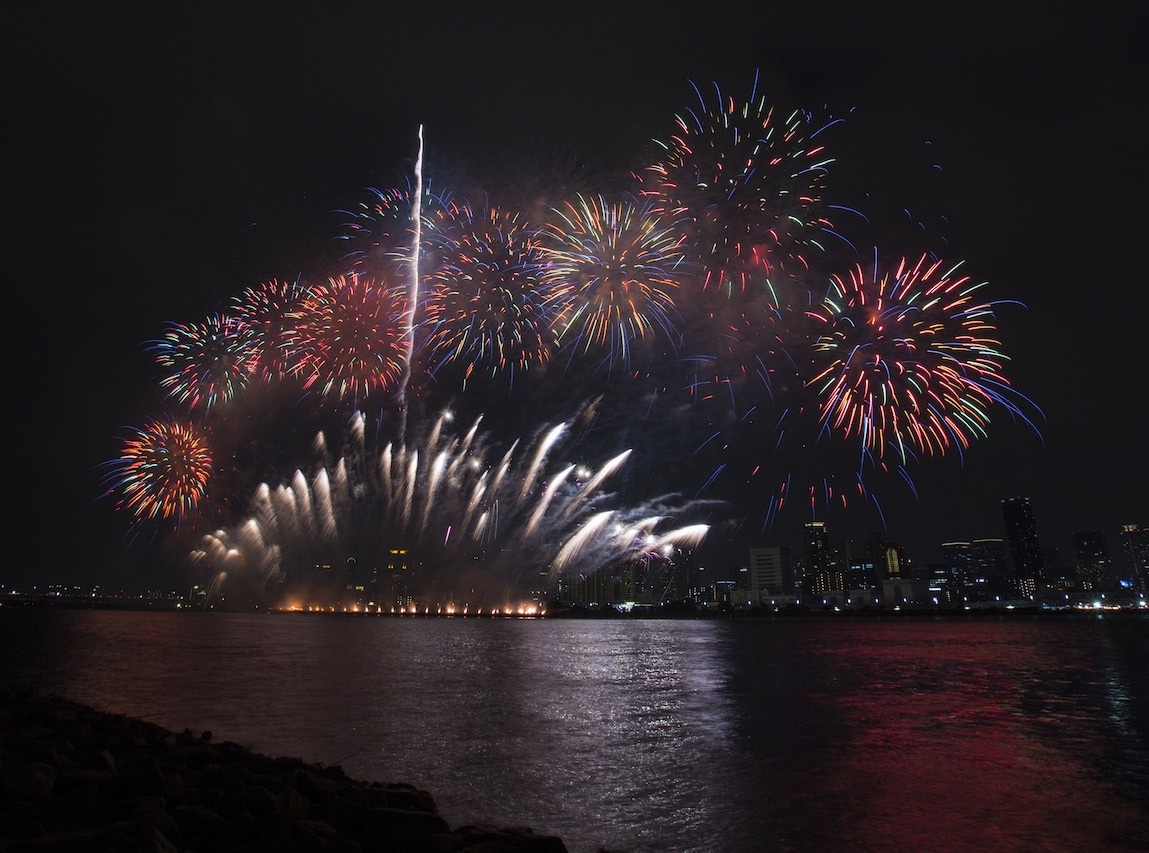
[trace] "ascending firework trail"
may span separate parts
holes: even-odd
[[[412,218],[414,229],[411,252],[411,292],[406,312],[406,332],[408,351],[399,392],[400,422],[398,438],[400,446],[405,445],[408,409],[407,400],[407,388],[411,375],[411,367],[415,349],[415,314],[418,301],[419,269],[419,255],[421,240],[421,204],[422,184],[423,128],[420,124],[418,132],[418,152],[415,167],[415,190],[412,207]]]

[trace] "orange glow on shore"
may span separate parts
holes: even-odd
[[[414,603],[403,605],[394,605],[388,608],[374,603],[362,604],[330,604],[306,602],[292,599],[268,609],[271,613],[310,613],[395,616],[420,616],[432,618],[478,617],[529,618],[546,616],[546,608],[536,602],[525,602],[518,604],[506,604],[500,607],[485,608],[451,602],[445,604],[425,605]]]

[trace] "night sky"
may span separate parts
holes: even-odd
[[[1121,523],[1148,523],[1144,359],[1147,292],[1142,258],[1146,172],[1144,16],[1140,4],[1107,2],[1035,18],[997,5],[921,16],[913,3],[875,15],[790,6],[680,18],[661,3],[644,13],[619,4],[498,10],[397,12],[394,4],[330,3],[288,13],[282,5],[172,9],[163,5],[20,3],[8,12],[5,64],[11,234],[18,280],[9,282],[10,450],[17,468],[10,487],[9,555],[0,583],[102,582],[146,586],[150,575],[178,580],[161,540],[131,539],[128,522],[101,493],[102,463],[117,456],[124,431],[162,410],[156,370],[144,348],[170,322],[196,322],[250,285],[322,268],[345,219],[337,213],[410,178],[423,125],[425,174],[431,185],[512,205],[568,187],[607,185],[674,129],[674,115],[698,104],[693,87],[744,98],[754,85],[781,109],[803,108],[844,119],[824,136],[831,164],[826,194],[866,214],[877,240],[914,251],[938,249],[1002,301],[996,320],[1009,379],[1033,424],[994,409],[988,438],[912,466],[916,494],[895,482],[882,487],[883,535],[903,543],[916,561],[938,560],[942,541],[1004,536],[1000,501],[1015,494],[1030,497],[1043,547],[1070,550],[1074,530],[1102,530],[1114,551]],[[744,563],[746,545],[793,544],[807,513],[795,506],[774,526],[763,528],[762,491],[750,480],[731,491],[742,526],[716,523],[702,558],[722,567]],[[707,479],[688,462],[705,435],[675,435],[677,447],[656,431],[620,437],[642,446],[642,465],[683,477],[678,487],[692,497]],[[855,514],[852,526],[830,519],[832,539],[874,533],[874,523]],[[524,431],[552,417],[524,390]],[[570,400],[574,379],[554,376],[553,399]],[[591,395],[594,380],[583,377],[576,392]]]

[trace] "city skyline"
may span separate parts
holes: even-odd
[[[904,543],[918,563],[938,561],[945,541],[1006,536],[1000,502],[1018,496],[1030,499],[1041,547],[1069,551],[1077,532],[1100,530],[1114,552],[1121,524],[1146,524],[1146,454],[1124,370],[1137,363],[1137,323],[1145,315],[1135,267],[1118,248],[1135,240],[1134,216],[1101,216],[1111,192],[1064,130],[1066,108],[1087,116],[1118,114],[1143,78],[1143,62],[1125,27],[1090,16],[1004,21],[996,34],[958,23],[908,54],[924,60],[909,71],[895,47],[920,34],[908,20],[864,22],[873,37],[858,44],[855,19],[828,20],[816,31],[792,9],[753,19],[720,46],[670,32],[665,40],[677,57],[635,79],[585,68],[577,75],[545,63],[560,45],[624,45],[638,20],[606,30],[586,23],[549,46],[525,31],[517,55],[538,74],[474,68],[474,77],[433,62],[413,72],[418,50],[400,39],[383,58],[369,50],[370,39],[333,17],[306,30],[243,15],[191,17],[173,24],[95,16],[78,5],[53,34],[54,53],[36,51],[47,22],[30,9],[17,12],[30,39],[9,61],[22,72],[16,108],[26,174],[30,269],[73,282],[51,303],[58,342],[45,343],[45,328],[23,326],[17,340],[37,421],[29,445],[50,450],[22,460],[28,533],[9,574],[14,581],[66,581],[71,577],[138,578],[172,560],[172,537],[158,529],[136,529],[102,492],[126,431],[168,410],[151,346],[176,324],[199,323],[256,284],[310,275],[346,246],[333,245],[353,210],[411,179],[424,140],[427,188],[478,201],[513,197],[523,209],[565,203],[571,189],[606,187],[643,158],[646,144],[673,134],[676,119],[718,91],[734,99],[759,90],[781,111],[810,110],[830,161],[824,193],[837,207],[820,241],[854,238],[857,260],[837,268],[845,298],[856,263],[859,293],[867,284],[872,241],[897,256],[936,252],[979,283],[993,304],[1004,377],[1019,396],[988,407],[966,446],[938,447],[928,440],[899,460],[881,457],[864,484],[872,493],[842,509],[837,482],[814,502],[800,494],[779,510],[777,482],[827,483],[858,465],[856,451],[822,444],[816,430],[763,432],[782,374],[763,393],[731,395],[727,411],[677,405],[678,378],[665,381],[667,406],[654,421],[630,401],[656,384],[622,384],[643,353],[621,353],[609,379],[587,364],[537,383],[527,368],[512,389],[458,402],[467,419],[481,412],[499,440],[527,436],[605,390],[610,392],[571,460],[601,462],[630,450],[619,502],[636,506],[673,493],[678,508],[705,502],[710,530],[699,552],[715,564],[744,562],[749,546],[800,543],[801,525],[815,516],[849,540],[878,535]],[[298,418],[289,440],[251,426],[280,402],[267,396],[223,418],[235,484],[213,519],[225,528],[243,519],[256,482],[289,479],[282,462],[258,471],[276,444],[302,446],[340,420]],[[1118,131],[1105,147],[1137,198],[1145,172],[1130,131]],[[466,25],[439,33],[443,53],[467,44]],[[778,264],[788,277],[820,253],[809,249]],[[687,327],[705,323],[704,309],[679,297]],[[754,364],[739,351],[759,321],[729,348],[733,364]],[[412,434],[432,421],[431,411],[410,423]],[[1090,291],[1098,277],[1113,291],[1103,297]],[[1035,25],[1021,46],[1007,36]],[[779,355],[756,346],[759,364]],[[428,390],[418,401],[448,403]],[[653,378],[669,362],[642,368]]]

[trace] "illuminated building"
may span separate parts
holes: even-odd
[[[387,554],[385,572],[385,588],[380,591],[380,598],[395,607],[405,607],[414,603],[412,584],[412,576],[407,548],[390,548]]]
[[[766,596],[790,595],[794,593],[795,589],[793,566],[789,547],[783,546],[749,548],[748,585],[749,583],[748,597],[753,604],[762,604]]]
[[[881,544],[880,563],[884,570],[883,579],[888,580],[898,580],[903,577],[904,557],[904,549],[899,543],[888,541]]]
[[[1105,590],[1110,585],[1111,571],[1111,562],[1103,533],[1099,531],[1076,531],[1073,536],[1076,574],[1079,586],[1083,591],[1096,592]]]
[[[958,586],[962,588],[970,588],[975,585],[977,577],[977,565],[970,541],[953,541],[942,543],[942,552],[945,563]]]
[[[825,522],[811,521],[804,524],[804,551],[805,571],[808,593],[815,596],[834,590],[841,590],[845,584],[841,571],[833,572],[831,567]]]
[[[1123,579],[1126,574],[1133,590],[1142,594],[1149,593],[1149,528],[1139,524],[1123,524],[1119,533],[1122,558],[1121,574]]]
[[[1002,499],[1002,510],[1009,552],[1013,565],[1013,572],[1019,592],[1023,595],[1032,595],[1045,586],[1045,577],[1037,531],[1030,500],[1021,496]]]

